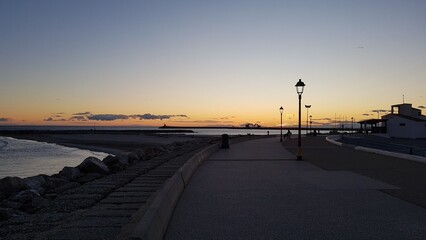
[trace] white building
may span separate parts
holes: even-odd
[[[387,133],[390,137],[401,138],[426,138],[426,116],[422,115],[420,109],[413,108],[412,104],[404,103],[404,104],[391,105],[391,113],[383,116],[382,119],[386,119]]]

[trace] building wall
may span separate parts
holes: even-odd
[[[422,122],[410,120],[405,118],[402,118],[398,116],[388,116],[387,119],[388,119],[387,124],[387,132],[390,137],[403,138],[426,138],[426,122]]]

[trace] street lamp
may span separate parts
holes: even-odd
[[[283,107],[281,106],[279,110],[280,110],[281,118],[281,125],[280,126],[281,132],[280,137],[281,135],[280,139],[280,142],[283,142],[282,125],[283,125],[282,122]]]
[[[309,129],[311,129],[309,131],[311,135],[312,131],[312,129],[311,131],[312,125],[312,115],[309,116],[310,120],[310,125]]]
[[[305,106],[307,110],[306,126],[306,134],[308,131],[308,126],[309,128],[308,122],[309,110],[311,107],[311,105],[305,105]]]
[[[302,95],[304,88],[305,84],[299,78],[299,80],[295,85],[298,96],[299,102],[299,109],[298,128],[298,143],[297,156],[297,160],[302,160],[301,140],[301,103]]]

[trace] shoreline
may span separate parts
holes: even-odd
[[[98,152],[102,152],[119,156],[128,154],[138,149],[144,148],[155,147],[183,141],[183,142],[192,140],[196,138],[204,138],[200,136],[185,135],[182,133],[186,133],[189,131],[173,131],[129,130],[118,130],[116,131],[104,130],[99,131],[87,130],[55,131],[25,130],[23,131],[0,131],[0,136],[9,137],[24,140],[30,140],[55,144],[63,146]]]

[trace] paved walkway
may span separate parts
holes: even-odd
[[[231,145],[230,149],[217,152],[197,170],[180,200],[169,225],[165,239],[370,239],[423,239],[426,234],[426,209],[391,196],[379,190],[398,190],[398,187],[349,171],[327,171],[306,161],[295,161],[295,156],[284,148],[277,138],[267,138]]]

